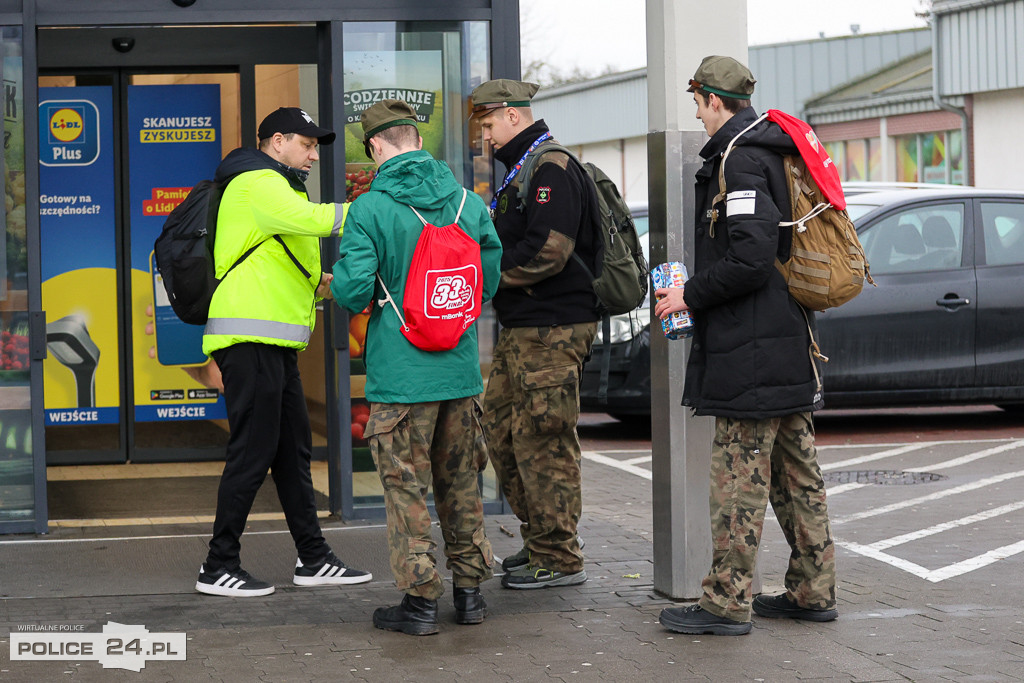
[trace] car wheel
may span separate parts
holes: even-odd
[[[1017,403],[1015,404],[997,404],[997,408],[998,407],[1007,412],[1021,414],[1019,413],[1024,413],[1024,403]]]

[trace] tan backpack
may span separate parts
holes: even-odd
[[[853,223],[845,209],[838,210],[825,198],[801,154],[783,155],[791,209],[791,220],[779,222],[780,227],[793,227],[790,259],[784,264],[777,259],[775,264],[786,280],[791,296],[808,310],[821,311],[842,305],[860,293],[866,281],[874,285],[864,251]],[[766,113],[732,139],[724,154],[719,172],[719,194],[713,199],[713,208],[726,198],[725,161],[740,137],[768,116]],[[711,236],[719,212],[715,209],[712,213]]]

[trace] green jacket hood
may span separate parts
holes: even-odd
[[[388,194],[397,202],[419,208],[436,209],[445,205],[454,193],[462,194],[463,187],[457,182],[446,162],[435,160],[427,151],[418,150],[401,154],[388,160],[379,168],[378,173],[371,184],[371,190]]]

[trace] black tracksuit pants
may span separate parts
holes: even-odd
[[[219,486],[215,521],[206,564],[208,571],[239,568],[240,539],[257,492],[270,469],[291,535],[303,564],[319,564],[330,551],[322,535],[318,519],[310,470],[312,442],[310,424],[297,363],[297,350],[259,343],[242,343],[212,353],[222,373],[230,433],[226,454],[226,462]]]

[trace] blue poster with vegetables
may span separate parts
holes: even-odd
[[[221,419],[227,416],[219,391],[200,386],[188,371],[210,361],[202,352],[203,326],[182,323],[172,311],[159,273],[153,264],[153,246],[168,215],[200,180],[213,177],[221,158],[220,85],[210,84],[128,86],[129,215],[131,240],[131,309],[136,421],[193,420]]]

